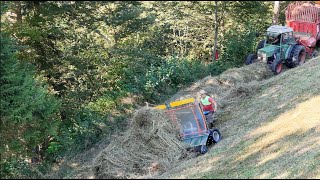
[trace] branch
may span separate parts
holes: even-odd
[[[99,35],[109,43],[110,43],[110,39],[106,36],[101,33],[97,28],[96,30],[93,31],[95,32]]]

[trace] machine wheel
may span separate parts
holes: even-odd
[[[246,59],[245,64],[248,65],[254,63],[257,58],[257,55],[255,54],[249,54]]]
[[[208,151],[208,149],[206,145],[201,145],[200,149],[200,153],[203,154],[207,153]]]
[[[292,50],[291,55],[292,53],[292,58],[287,60],[286,63],[286,64],[289,68],[293,68],[303,64],[305,62],[306,56],[306,50],[304,46],[300,45],[296,45]]]
[[[219,130],[217,129],[213,129],[212,132],[212,142],[214,143],[218,143],[221,139],[221,134]]]
[[[311,56],[313,58],[317,57],[319,53],[318,52],[316,49],[314,49]]]
[[[316,48],[320,48],[320,41],[319,39],[316,43]]]
[[[271,70],[275,73],[273,74],[277,75],[281,73],[283,64],[281,59],[276,59],[272,62],[271,66]]]
[[[263,48],[266,41],[267,40],[261,40],[258,44],[256,50],[257,51],[262,48]]]

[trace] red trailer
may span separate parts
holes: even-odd
[[[285,13],[286,17],[286,22],[287,26],[293,28],[294,32],[294,35],[299,43],[305,47],[307,52],[311,57],[314,52],[315,48],[320,46],[320,5],[318,4],[313,4],[308,2],[298,1],[288,5],[288,6]]]

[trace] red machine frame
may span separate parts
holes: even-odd
[[[311,37],[305,36],[296,36],[297,41],[306,48],[307,53],[311,56],[315,49],[315,47],[320,45],[320,5],[318,4],[312,5],[314,4],[312,4],[308,2],[298,1],[288,5],[285,12],[286,18],[286,22],[287,26],[293,28],[294,33],[295,32],[302,32],[311,34]]]

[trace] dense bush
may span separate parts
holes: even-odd
[[[209,71],[207,65],[199,60],[195,60],[179,59],[173,57],[163,62],[160,66],[151,66],[145,75],[143,79],[143,87],[142,91],[146,100],[155,103],[163,102],[167,97],[168,95],[172,95],[174,93],[180,88],[191,83],[198,79],[207,76]]]
[[[244,64],[246,56],[250,53],[253,53],[254,48],[257,40],[255,32],[251,26],[245,26],[244,30],[241,31],[238,26],[234,26],[234,27],[227,30],[226,33],[221,42],[221,60],[225,63],[230,64],[234,66],[239,66]]]

